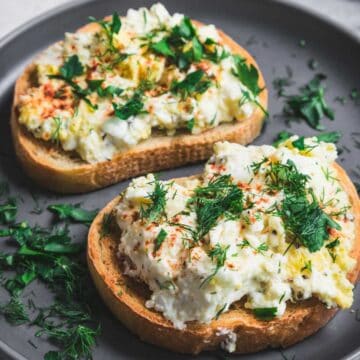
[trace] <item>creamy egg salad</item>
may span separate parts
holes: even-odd
[[[314,138],[305,139],[294,136],[277,146],[244,146],[226,142],[217,143],[214,147],[214,155],[208,162],[201,177],[167,181],[160,181],[152,174],[134,179],[126,190],[115,212],[117,224],[121,230],[118,252],[126,274],[141,280],[149,286],[152,294],[145,305],[160,312],[179,329],[185,328],[186,322],[195,320],[205,324],[230,309],[233,303],[245,298],[245,308],[251,309],[256,317],[266,320],[283,316],[288,301],[294,302],[315,296],[329,307],[349,308],[353,300],[353,286],[347,278],[347,273],[355,266],[355,261],[349,254],[355,238],[354,218],[348,196],[342,187],[332,165],[337,156],[335,144],[322,142]]]
[[[262,108],[257,98],[261,90],[258,84],[259,75],[256,68],[237,55],[233,55],[213,25],[196,27],[189,18],[181,14],[170,15],[163,5],[157,3],[150,8],[130,9],[125,17],[120,18],[117,13],[105,20],[89,19],[93,22],[85,31],[65,34],[64,40],[48,48],[35,60],[34,85],[19,99],[19,120],[35,137],[59,145],[66,151],[76,152],[82,159],[90,163],[111,159],[115,153],[133,146],[150,137],[154,128],[170,136],[178,130],[196,134],[226,122],[241,121],[250,117],[258,106]]]

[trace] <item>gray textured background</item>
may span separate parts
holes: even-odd
[[[0,38],[23,23],[56,6],[69,2],[69,0],[0,0]],[[360,0],[281,0],[284,2],[293,3],[310,9],[318,13],[328,17],[355,33],[360,37]],[[72,0],[74,3],[76,0]]]

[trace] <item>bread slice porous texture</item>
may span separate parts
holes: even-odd
[[[178,352],[195,354],[205,351],[218,349],[226,338],[226,332],[230,331],[236,334],[236,353],[246,353],[259,351],[268,348],[285,348],[296,343],[313,334],[328,322],[337,312],[338,308],[328,308],[316,297],[294,303],[289,302],[283,316],[270,321],[265,321],[255,318],[251,310],[245,309],[242,301],[233,304],[229,310],[207,324],[196,322],[188,322],[186,328],[182,330],[178,329],[160,313],[146,307],[145,302],[150,298],[150,292],[147,286],[123,274],[117,252],[120,235],[116,224],[110,234],[102,235],[102,226],[104,215],[111,213],[116,206],[122,199],[121,195],[109,203],[96,217],[89,231],[87,255],[90,272],[97,288],[107,306],[111,309],[112,313],[129,329],[144,341]],[[348,275],[348,279],[353,283],[357,283],[360,267],[360,203],[356,189],[344,170],[334,162],[334,170],[342,186],[348,194],[355,218],[355,234],[354,245],[350,254],[357,262],[353,270]],[[180,184],[183,179],[175,179]]]
[[[18,106],[20,98],[32,85],[32,75],[35,69],[35,64],[30,64],[16,82],[12,109],[11,124],[12,135],[16,154],[25,171],[31,178],[44,187],[62,193],[78,193],[87,192],[110,185],[134,176],[180,166],[186,164],[198,162],[209,157],[214,143],[220,140],[247,144],[253,141],[260,133],[265,116],[263,111],[257,106],[251,116],[243,121],[223,124],[199,134],[186,134],[180,132],[173,136],[167,136],[156,131],[150,138],[141,142],[133,147],[119,152],[110,160],[93,163],[88,163],[82,160],[78,155],[63,151],[58,146],[37,139],[23,126],[18,121]],[[248,64],[253,64],[259,72],[259,87],[264,89],[259,95],[259,102],[263,108],[267,109],[268,94],[262,74],[253,57],[244,49],[223,32],[218,30],[222,41],[230,48],[232,52],[245,58]],[[91,23],[79,29],[79,32],[93,31],[97,24]],[[199,22],[192,21],[198,27],[204,26]]]

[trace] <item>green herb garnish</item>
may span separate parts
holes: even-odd
[[[321,249],[324,244],[324,241],[329,238],[328,228],[333,228],[339,230],[341,229],[340,225],[329,217],[320,207],[311,191],[312,201],[310,202],[305,195],[290,194],[286,195],[282,205],[281,215],[284,222],[285,228],[291,238],[309,249],[310,252],[315,252]]]
[[[158,251],[160,248],[162,244],[166,238],[167,237],[167,233],[164,229],[160,229],[160,230],[155,240],[154,248],[154,252]]]
[[[14,198],[9,198],[7,202],[3,204],[0,205],[0,223],[3,224],[7,224],[12,223],[16,220],[17,210],[17,206],[16,199]]]
[[[194,195],[189,202],[189,206],[193,208],[197,217],[197,226],[194,240],[198,241],[206,235],[216,224],[219,217],[223,215],[227,219],[235,219],[239,217],[243,209],[243,193],[236,185],[232,183],[230,175],[222,175],[209,181],[209,183],[202,187],[197,187],[194,191]]]
[[[301,272],[306,270],[310,272],[312,272],[312,264],[311,260],[307,261],[306,261],[302,269],[301,268]]]
[[[114,12],[112,16],[111,21],[103,20],[97,20],[97,19],[93,17],[89,17],[90,22],[95,22],[97,23],[101,26],[105,33],[108,40],[109,47],[110,51],[115,52],[117,51],[115,46],[114,43],[114,36],[120,32],[121,26],[121,21],[120,17],[117,12]]]
[[[13,296],[8,303],[2,306],[0,306],[0,313],[3,314],[6,319],[10,324],[15,325],[20,325],[29,322],[29,318],[27,313],[26,312],[24,305],[20,299],[17,296]]]
[[[293,73],[292,69],[288,66],[286,66],[286,76],[280,77],[275,78],[272,83],[273,84],[273,88],[277,91],[277,95],[279,96],[283,96],[285,92],[285,88],[288,87],[292,86],[294,84],[293,77]]]
[[[218,243],[208,252],[208,256],[212,259],[211,260],[216,262],[216,266],[214,272],[204,279],[200,285],[200,288],[206,284],[216,275],[220,268],[224,266],[227,256],[227,250],[229,249],[229,245],[225,246],[223,246]]]
[[[271,320],[276,316],[277,312],[277,307],[271,307],[267,308],[255,308],[253,309],[253,313],[255,316],[257,318],[261,320],[267,321]]]
[[[202,70],[198,70],[188,74],[185,79],[179,82],[176,81],[172,83],[170,91],[175,94],[179,94],[183,100],[184,99],[195,94],[201,94],[205,92],[212,84],[210,80],[206,76],[205,72]]]
[[[148,197],[150,201],[150,204],[141,207],[140,212],[140,217],[149,221],[150,222],[156,222],[160,221],[162,217],[166,217],[166,210],[165,212],[166,200],[167,190],[164,184],[155,177],[154,183],[154,189],[152,193],[148,194]]]
[[[286,105],[284,109],[285,113],[294,118],[300,118],[305,120],[309,125],[315,129],[320,130],[324,128],[321,124],[321,120],[325,116],[331,120],[334,120],[334,112],[327,104],[324,97],[325,90],[321,83],[324,78],[322,75],[318,75],[306,85],[300,89],[300,95],[294,95],[286,96]]]
[[[342,135],[341,133],[337,131],[332,131],[334,132],[326,132],[315,136],[318,142],[337,143],[340,139]],[[294,135],[293,133],[286,131],[283,131],[279,132],[276,139],[273,144],[273,146],[278,147],[280,144]],[[305,138],[305,137],[301,136],[303,137],[299,137],[299,139],[292,142],[293,146],[296,147],[301,150],[304,150],[306,146],[304,145],[300,145],[300,147],[297,146],[297,144],[302,144]]]
[[[235,66],[233,70],[233,74],[238,77],[242,84],[246,86],[255,98],[262,90],[259,86],[258,82],[259,80],[259,74],[257,68],[252,64],[247,64],[245,59],[237,55],[233,56]]]
[[[143,109],[144,104],[142,100],[142,95],[139,91],[135,91],[132,97],[123,105],[118,105],[120,104],[113,103],[113,105],[115,116],[122,120],[128,120],[131,116],[135,116],[140,114],[147,113]]]
[[[79,86],[74,80],[75,77],[80,76],[84,74],[84,67],[80,61],[77,55],[73,55],[68,58],[65,62],[60,68],[60,74],[56,75],[47,75],[51,79],[57,79],[62,80],[69,85],[72,89],[73,94],[78,98],[84,101],[93,109],[97,109],[97,105],[93,104],[88,98],[89,93],[88,89],[84,89]]]
[[[48,210],[52,212],[57,215],[60,220],[69,220],[80,223],[83,223],[89,226],[97,214],[99,210],[93,210],[91,211],[80,208],[80,204],[70,205],[72,204],[55,204],[48,206]]]

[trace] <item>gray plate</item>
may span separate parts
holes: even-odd
[[[169,10],[183,12],[206,23],[214,23],[251,51],[256,57],[270,89],[270,108],[271,118],[261,136],[256,140],[256,144],[271,143],[275,135],[285,127],[284,120],[273,116],[281,112],[282,104],[272,89],[271,82],[274,77],[285,74],[286,64],[292,67],[296,83],[292,90],[308,81],[315,73],[307,67],[308,59],[315,59],[319,64],[318,70],[328,75],[328,85],[327,98],[336,111],[335,122],[323,121],[328,130],[340,130],[344,133],[341,141],[351,152],[344,151],[340,158],[341,163],[356,181],[355,165],[359,164],[359,147],[356,148],[351,133],[359,131],[360,107],[348,100],[344,106],[334,102],[336,96],[347,96],[353,87],[360,87],[360,44],[355,38],[332,24],[301,9],[270,1],[234,0],[202,1],[198,0],[164,1]],[[0,177],[9,180],[13,193],[21,196],[24,201],[19,219],[27,219],[33,223],[50,223],[50,218],[46,212],[40,216],[29,213],[35,204],[29,191],[37,193],[41,204],[56,202],[83,202],[87,208],[102,207],[126,186],[126,182],[87,195],[77,196],[57,196],[39,189],[26,178],[15,160],[8,127],[10,106],[14,81],[24,67],[38,51],[62,37],[65,31],[74,30],[86,22],[89,15],[101,17],[116,10],[123,14],[129,7],[149,5],[152,1],[116,0],[81,1],[73,5],[67,5],[50,12],[19,29],[0,43],[0,134]],[[281,353],[277,350],[270,350],[253,355],[229,357],[233,359],[292,359],[295,354],[297,359],[360,359],[360,322],[356,320],[356,313],[346,310],[340,312],[326,327],[305,341]],[[100,317],[103,331],[94,355],[95,359],[188,359],[191,357],[175,354],[143,343],[130,333],[102,306]],[[0,358],[9,357],[19,359],[40,359],[50,347],[48,342],[33,338],[33,331],[25,326],[11,327],[1,318],[0,340]],[[164,179],[198,173],[202,168],[202,164],[162,172]],[[292,131],[306,135],[314,134],[312,130],[303,123],[292,124]],[[37,301],[45,302],[49,295],[39,284],[33,284]],[[360,308],[360,291],[358,287],[355,296],[354,309]],[[86,236],[86,228],[78,227],[75,232],[80,239]],[[217,359],[217,354],[208,353],[197,357],[197,359]],[[306,39],[306,46],[302,49],[298,44],[300,39]],[[6,293],[0,292],[0,303],[6,299]],[[29,338],[36,344],[37,350],[28,343]],[[9,246],[4,241],[1,250]]]

